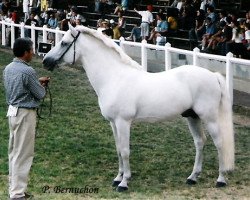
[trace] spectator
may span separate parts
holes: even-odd
[[[212,6],[208,6],[207,11],[207,17],[210,17],[212,21],[212,23],[215,23],[217,21],[217,17],[215,12],[214,11],[214,7]]]
[[[130,36],[125,39],[127,40],[136,42],[140,42],[141,40],[141,29],[139,25],[137,24],[135,24],[131,32]]]
[[[148,36],[149,38],[150,28],[150,24],[152,24],[154,20],[153,21],[153,16],[152,12],[153,8],[152,5],[148,5],[146,11],[137,11],[136,7],[135,9],[134,7],[135,12],[136,12],[140,15],[142,16],[141,29],[141,34],[142,40],[147,40]]]
[[[124,12],[128,9],[128,4],[127,0],[122,0],[121,4],[116,3],[116,7],[114,11],[114,14],[117,14],[119,11]]]
[[[246,23],[250,24],[250,10],[246,13],[245,17],[246,15],[246,18],[245,23]]]
[[[150,41],[152,40],[154,45],[155,43],[156,45],[157,38],[159,42],[160,41],[161,41],[165,40],[166,42],[166,38],[168,30],[168,24],[165,19],[165,16],[161,13],[157,13],[156,17],[157,23],[156,27],[151,31],[151,34],[148,40]]]
[[[106,20],[99,19],[97,22],[97,31],[99,32],[103,32],[101,31],[105,30],[104,24],[105,22],[104,21]]]
[[[31,13],[29,19],[26,20],[25,25],[32,26],[30,25],[39,26],[39,22],[35,19],[35,14],[33,13]],[[25,37],[27,37],[31,38],[31,29],[25,29]],[[37,49],[38,45],[38,31],[35,31],[35,46]]]
[[[195,28],[191,29],[189,32],[189,39],[196,41],[201,41],[202,39],[202,37],[206,31],[205,22],[205,14],[204,10],[200,9],[201,10],[197,10],[197,16],[195,20]]]
[[[233,34],[232,37],[231,41],[227,42],[225,47],[226,49],[226,55],[229,51],[238,57],[239,56],[246,57],[245,55],[247,50],[246,46],[243,44],[244,38],[244,32],[245,30],[241,28],[238,21],[232,21],[231,24]]]
[[[8,25],[6,27],[6,46],[11,46],[11,27],[12,26]],[[8,12],[8,18],[7,15],[5,18],[4,16],[4,21],[8,23],[12,23],[13,22],[12,19],[12,13],[10,12]]]
[[[42,13],[40,14],[41,24],[42,25],[44,25],[48,23],[49,15],[45,8],[44,8]]]
[[[112,30],[110,23],[109,24],[109,20],[104,20],[103,23],[104,30],[102,30],[102,33],[108,37],[112,39],[114,34],[113,32],[113,28]]]
[[[195,23],[195,13],[194,9],[192,5],[192,0],[185,0],[185,1],[180,11],[179,26],[179,28],[186,30],[189,30],[195,26],[194,21]]]
[[[51,13],[50,16],[50,17],[48,21],[48,25],[47,23],[48,28],[55,29],[58,27],[58,21],[55,17],[55,13]],[[53,43],[55,39],[55,33],[51,32],[48,32],[48,39],[50,43]]]
[[[167,11],[167,15],[166,20],[168,23],[168,36],[173,35],[171,34],[175,34],[178,29],[178,16],[179,12],[177,8],[168,8]]]
[[[20,22],[20,17],[18,11],[17,13],[17,9],[13,9],[12,14],[12,20],[15,24],[19,24]],[[15,37],[16,40],[19,36],[19,27],[14,27]]]
[[[195,11],[200,10],[201,0],[193,0],[193,4],[194,10],[197,10]]]
[[[221,21],[225,21],[226,23],[227,12],[225,10],[221,10],[219,13],[219,19],[220,23]]]
[[[245,33],[246,47],[249,53],[248,54],[250,53],[250,23],[246,23],[248,24],[245,24]]]
[[[215,8],[215,4],[214,0],[202,0],[200,7],[200,9],[205,10],[203,11],[207,12],[208,7],[212,7]]]
[[[110,23],[111,27],[113,31],[113,39],[114,39],[118,40],[121,36],[121,34],[117,25],[117,23],[114,23],[116,22],[112,19],[111,18]]]
[[[70,29],[69,28],[68,24],[70,21],[70,16],[66,15],[66,18],[64,19],[62,19],[60,26],[60,30],[66,31]]]
[[[107,14],[108,10],[108,7],[107,0],[100,0],[99,5],[99,12],[100,12],[103,19],[104,19],[106,14]]]
[[[210,17],[206,17],[206,31],[204,35],[202,37],[202,49],[200,50],[205,50],[205,49],[207,46],[212,35],[214,35],[216,32],[216,27],[215,23],[213,23],[211,18]]]
[[[48,28],[54,29],[57,28],[58,24],[58,21],[55,17],[55,13],[51,13],[50,16],[50,17],[47,24]]]
[[[123,11],[118,11],[117,16],[118,14],[118,28],[121,34],[121,36],[124,36],[125,32],[126,25],[126,21],[123,15]]]
[[[10,1],[8,0],[3,0],[2,7],[2,11],[3,15],[8,15],[8,13],[11,7]]]
[[[29,7],[30,3],[29,5],[29,0],[23,0],[23,8],[24,18],[24,22],[26,22],[29,18]]]
[[[83,23],[87,20],[81,15],[80,15],[76,9],[72,9],[71,13],[67,15],[70,16],[70,22],[72,26],[76,26],[76,21],[77,19],[81,20],[81,23]]]
[[[226,55],[226,43],[230,41],[231,41],[232,37],[232,33],[233,33],[231,26],[230,27],[231,21],[230,23],[227,19],[228,23],[224,22],[225,21],[220,22],[220,27],[222,27],[222,33],[220,39],[218,41],[217,47],[219,54],[224,55]]]
[[[172,4],[171,3],[171,7],[176,8],[179,10],[182,8],[182,4],[183,5],[185,0],[174,0]]]

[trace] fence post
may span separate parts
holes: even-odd
[[[35,32],[35,28],[34,30],[35,26],[33,23],[31,26],[31,39],[33,43],[33,48],[36,49],[36,43]]]
[[[141,63],[142,67],[146,72],[147,70],[147,50],[146,46],[147,42],[146,40],[142,40],[141,47]]]
[[[55,29],[57,30],[55,34],[55,44],[56,44],[61,40],[59,32],[60,28],[58,27]]]
[[[46,28],[47,30],[47,25],[43,25],[43,42],[46,43],[47,43],[47,31]]]
[[[25,25],[23,21],[21,24],[20,30],[21,34],[21,38],[24,38],[25,36],[25,32],[24,25]]]
[[[200,49],[196,47],[193,49],[193,65],[198,66],[198,57],[197,53],[201,52],[200,51]]]
[[[124,37],[120,37],[120,45],[121,49],[125,52],[125,48],[123,42],[125,41]]]
[[[3,24],[2,22],[2,45],[5,46],[6,44],[6,26],[2,20]]]
[[[230,59],[231,57],[232,59],[233,55],[230,51],[228,54],[227,52],[226,59],[226,88],[229,92],[231,102],[233,105],[233,70]]]
[[[11,48],[13,48],[15,39],[15,29],[14,22],[12,22],[11,25],[11,39],[10,37],[11,41]]]
[[[171,48],[171,44],[170,43],[166,43],[165,46],[165,71],[172,69],[171,68],[171,54],[169,48]]]

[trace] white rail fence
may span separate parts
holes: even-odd
[[[125,49],[125,45],[133,46],[141,48],[141,64],[144,70],[147,70],[147,48],[165,51],[165,70],[171,69],[171,53],[175,53],[187,55],[192,56],[193,60],[193,65],[197,65],[199,57],[200,58],[213,59],[218,61],[222,61],[226,63],[225,71],[226,77],[226,85],[228,90],[230,94],[231,100],[233,102],[233,68],[232,64],[241,64],[250,66],[250,61],[242,59],[234,58],[232,53],[228,53],[226,56],[222,56],[202,53],[200,51],[197,47],[192,51],[174,48],[168,43],[164,46],[158,46],[150,44],[147,44],[146,40],[141,42],[143,43],[138,43],[126,41],[122,38],[119,42],[122,49]],[[11,48],[13,47],[14,41],[16,37],[15,34],[15,27],[18,27],[20,30],[20,37],[25,37],[25,29],[31,29],[31,39],[34,44],[35,49],[36,31],[40,31],[42,34],[42,39],[40,42],[48,43],[48,33],[55,33],[55,44],[59,42],[66,31],[59,30],[59,28],[55,29],[50,29],[45,25],[42,27],[37,27],[33,25],[30,26],[24,25],[24,23],[19,24],[9,23],[2,21],[0,21],[2,31],[2,45],[5,46],[6,44],[6,29],[8,26],[11,30],[10,36],[10,40]]]

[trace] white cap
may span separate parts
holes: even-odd
[[[112,18],[110,21],[110,24],[113,24],[115,22]]]

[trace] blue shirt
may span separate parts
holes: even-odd
[[[214,23],[210,23],[212,24],[207,25],[206,29],[206,33],[210,35],[212,35],[216,33],[217,29],[215,24]]]
[[[160,28],[160,31],[164,31],[168,30],[168,23],[164,20],[162,21],[160,21],[157,25],[158,28]]]
[[[40,105],[40,100],[44,98],[46,93],[45,89],[40,83],[37,76],[35,71],[29,64],[24,61],[14,57],[13,62],[12,62],[8,65],[6,67],[3,72],[4,83],[6,94],[6,100],[8,105],[11,105],[16,107],[27,108],[36,108]]]

